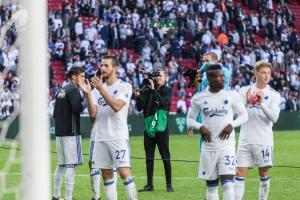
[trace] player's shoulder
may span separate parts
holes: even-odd
[[[268,88],[270,92],[276,95],[280,95],[280,93],[270,86]]]
[[[132,85],[131,84],[120,79],[118,81],[118,86],[119,84],[121,88],[122,87],[132,89]]]
[[[200,100],[201,99],[208,96],[208,93],[205,91],[199,91],[195,93],[192,98],[192,101]]]
[[[239,92],[248,91],[248,89],[252,87],[252,85],[245,85],[247,86],[242,86],[239,91]]]
[[[225,88],[224,90],[223,88],[223,92],[225,96],[234,97],[238,96],[239,95],[237,91],[233,89],[229,88]]]
[[[281,97],[280,93],[270,86],[268,87],[269,91],[273,97],[280,99],[281,99]]]

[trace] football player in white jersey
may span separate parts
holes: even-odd
[[[273,146],[273,134],[272,127],[279,117],[281,97],[280,94],[273,89],[268,84],[271,77],[271,71],[272,65],[264,61],[258,61],[254,67],[256,80],[255,84],[242,87],[239,92],[246,106],[249,117],[249,121],[241,126],[237,156],[237,172],[235,180],[235,196],[236,200],[241,200],[243,197],[245,185],[245,178],[248,173],[248,169],[256,165],[258,166],[259,170],[260,179],[259,200],[267,200],[270,187],[269,168],[273,166],[273,156],[272,152]]]
[[[246,109],[242,102],[238,93],[234,91],[224,89],[224,74],[220,65],[216,64],[212,64],[207,69],[207,77],[209,84],[209,90],[200,93],[196,93],[192,98],[191,107],[188,112],[187,119],[187,126],[200,131],[203,141],[200,158],[198,177],[206,180],[207,186],[206,200],[219,200],[218,189],[219,178],[224,189],[223,196],[223,200],[234,200],[234,190],[233,177],[235,174],[235,163],[236,159],[235,154],[235,133],[234,128],[239,126],[247,121],[248,117]],[[197,116],[200,112],[203,122],[201,123],[197,122]],[[235,112],[238,116],[234,119]]]
[[[92,163],[92,159],[94,151],[95,137],[95,129],[92,128],[91,133],[90,140],[89,159],[89,164],[91,183],[92,190],[93,194],[93,198],[92,196],[91,200],[99,200],[101,199],[100,188],[100,181],[101,183],[100,176],[100,169],[98,168],[93,168]],[[95,104],[97,104],[98,99],[97,99],[99,96],[99,92],[95,87],[92,91],[92,95],[94,103]],[[115,167],[114,170],[114,179],[116,185],[117,183],[117,171]],[[94,121],[98,119],[92,119],[91,117],[91,123],[94,124]],[[96,75],[97,76],[100,78],[100,72],[98,76],[98,71]]]
[[[136,200],[137,198],[136,188],[131,173],[130,153],[129,144],[129,133],[127,124],[128,110],[132,93],[132,89],[131,85],[120,80],[116,76],[119,61],[113,56],[103,56],[101,63],[101,78],[96,77],[91,79],[91,82],[99,92],[99,95],[97,99],[97,104],[94,103],[91,91],[91,86],[88,80],[85,82],[81,81],[79,85],[85,93],[87,97],[88,107],[90,117],[96,119],[93,125],[93,131],[95,131],[95,139],[94,152],[92,158],[92,167],[101,169],[104,185],[106,199],[111,200],[117,200],[117,194],[116,185],[113,176],[113,166],[117,168],[121,178],[123,179],[126,191],[127,199],[132,200]],[[106,79],[104,84],[102,78]]]

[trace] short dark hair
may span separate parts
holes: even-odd
[[[73,75],[78,75],[85,72],[84,71],[81,67],[72,67],[68,72],[67,77],[68,75],[69,80]]]
[[[206,70],[208,71],[215,70],[221,70],[222,68],[223,67],[219,64],[210,64],[212,65],[208,65]]]
[[[101,58],[104,59],[110,59],[112,64],[112,66],[118,67],[119,63],[118,65],[118,61],[116,57],[111,55],[105,55]]]

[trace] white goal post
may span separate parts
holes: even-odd
[[[21,114],[20,118],[21,128],[22,168],[22,181],[21,198],[24,200],[45,200],[50,199],[50,150],[49,146],[50,140],[49,130],[48,103],[48,96],[49,92],[48,85],[48,76],[47,41],[47,0],[21,0],[21,5],[28,13],[28,20],[20,34],[20,48],[21,54],[19,66],[21,67]]]

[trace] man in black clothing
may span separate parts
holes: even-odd
[[[85,73],[81,68],[77,67],[72,67],[68,73],[68,77],[70,82],[59,91],[56,96],[56,100],[54,109],[55,129],[56,140],[57,158],[57,167],[54,174],[54,192],[52,200],[56,200],[60,198],[60,192],[62,184],[62,179],[64,172],[64,168],[66,168],[65,181],[66,188],[65,197],[66,200],[72,200],[72,194],[75,181],[75,166],[82,164],[81,142],[80,123],[80,114],[86,106],[81,95],[77,84],[85,79]]]
[[[171,167],[169,147],[169,135],[167,122],[167,118],[171,99],[172,95],[172,89],[165,85],[166,76],[166,72],[162,69],[158,68],[154,74],[158,74],[153,79],[147,79],[147,84],[143,87],[141,93],[139,89],[135,89],[134,93],[137,100],[137,108],[139,111],[143,110],[145,120],[144,143],[144,147],[146,156],[147,176],[147,184],[138,192],[147,191],[153,191],[153,174],[154,162],[155,148],[157,144],[163,162],[165,171],[167,188],[168,193],[174,191],[172,186],[171,177]],[[159,119],[156,121],[151,119],[150,123],[147,123],[147,119],[151,118],[151,116],[156,116],[153,118]],[[152,129],[150,128],[161,126],[162,123],[164,127],[162,130],[156,129]],[[156,111],[160,111],[159,115],[163,114],[165,117],[155,115]]]

